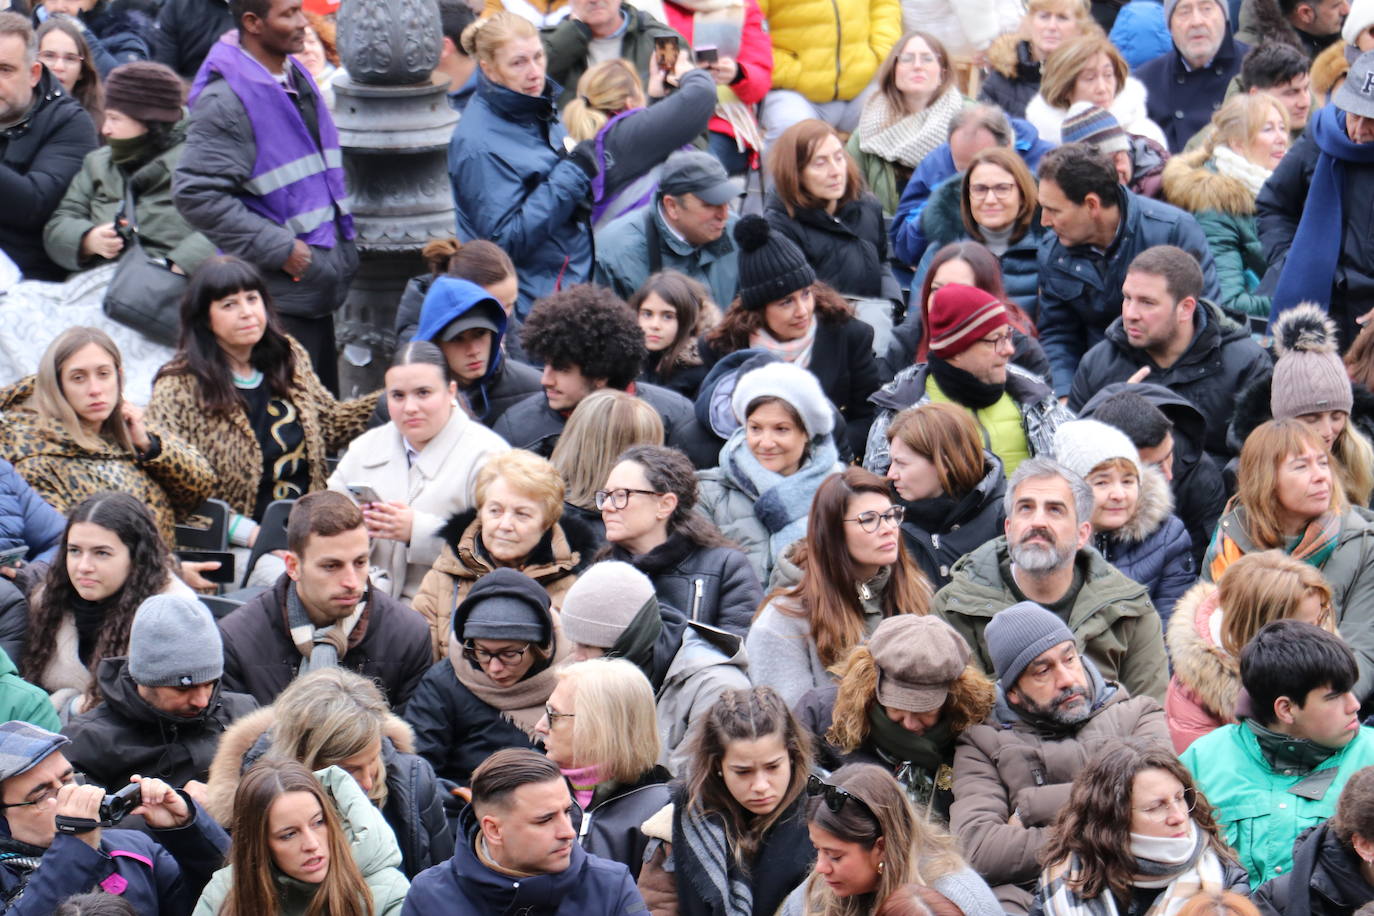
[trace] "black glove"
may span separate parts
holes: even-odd
[[[568,154],[568,158],[582,169],[589,179],[593,179],[597,176],[599,169],[596,159],[594,139],[588,139],[577,144]]]

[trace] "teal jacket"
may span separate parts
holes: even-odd
[[[1325,761],[1315,772],[1336,768],[1338,772],[1317,801],[1294,794],[1290,791],[1303,777],[1273,771],[1262,754],[1256,736],[1244,723],[1224,726],[1198,739],[1180,757],[1194,776],[1197,786],[1214,808],[1218,824],[1225,830],[1225,837],[1249,875],[1252,888],[1292,870],[1294,843],[1301,832],[1333,816],[1342,788],[1349,777],[1363,767],[1374,765],[1374,729],[1362,727],[1349,745]]]
[[[0,717],[0,721],[22,720],[54,732],[60,731],[61,723],[46,691],[22,679],[16,666],[8,654],[0,648]]]

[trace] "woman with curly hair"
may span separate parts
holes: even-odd
[[[57,554],[42,585],[31,599],[28,631],[31,635],[21,666],[26,679],[45,688],[63,719],[97,705],[100,696],[94,673],[102,658],[127,655],[131,625],[139,604],[155,594],[179,594],[194,600],[195,594],[174,575],[174,562],[149,512],[139,500],[127,493],[101,492],[85,499],[71,511]]]
[[[868,639],[883,619],[904,614],[927,614],[931,596],[929,584],[906,552],[899,531],[904,509],[893,504],[886,480],[860,468],[851,467],[827,477],[817,491],[810,510],[806,536],[781,558],[772,578],[772,590],[745,637],[753,681],[772,687],[793,705],[809,690],[835,682],[831,667],[845,659],[852,648]]]
[[[701,282],[675,270],[664,270],[650,276],[627,302],[644,333],[648,354],[639,380],[660,385],[694,399],[707,371],[698,352],[697,339],[719,320],[719,311],[710,299],[710,293]]]
[[[984,880],[961,859],[955,839],[914,812],[904,790],[884,768],[861,762],[844,766],[824,779],[813,774],[808,780],[806,805],[809,834],[818,854],[813,876],[788,897],[781,916],[870,916],[900,888],[912,882],[933,888],[966,916],[1001,916],[1003,909]]]
[[[852,762],[881,765],[894,775],[922,820],[947,822],[951,802],[954,749],[960,733],[985,719],[996,699],[991,681],[969,662],[970,647],[954,629],[935,616],[898,615],[880,623],[867,643],[854,648],[844,662],[839,684],[815,688],[802,697],[794,711],[812,734],[825,739],[816,745],[817,764],[828,771]]]
[[[850,304],[830,286],[817,280],[817,273],[797,245],[759,216],[743,216],[733,232],[739,249],[739,292],[718,325],[701,339],[701,353],[705,365],[712,366],[725,355],[748,348],[760,348],[815,375],[826,396],[846,420],[849,457],[861,457],[874,410],[868,399],[879,385],[879,373],[873,350],[874,328],[856,317]]]
[[[1087,912],[1143,914],[1149,916],[1171,914],[1201,887],[1220,887],[1244,894],[1249,892],[1249,878],[1223,840],[1207,799],[1197,791],[1192,775],[1167,747],[1139,739],[1126,739],[1099,752],[1074,779],[1067,805],[1062,806],[1041,856],[1045,866],[1030,913],[1035,916],[1071,916]]]

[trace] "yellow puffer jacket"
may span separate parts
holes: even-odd
[[[854,99],[870,83],[885,56],[901,36],[902,16],[899,0],[759,0],[761,9],[768,22],[774,57],[772,88],[795,90],[814,103]]]

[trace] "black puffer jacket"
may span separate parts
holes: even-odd
[[[770,195],[764,215],[772,227],[795,243],[816,272],[817,278],[845,296],[901,301],[900,290],[888,266],[889,242],[884,222],[881,203],[871,193],[865,192],[860,198],[843,205],[832,215],[820,209],[797,209],[795,215],[789,215],[785,205],[776,194]]]
[[[97,147],[97,132],[89,115],[44,66],[34,94],[37,101],[27,117],[16,125],[0,130],[0,201],[4,201],[5,218],[0,220],[0,249],[16,263],[26,279],[61,281],[67,272],[54,263],[43,249],[43,228],[82,166],[86,154]]]
[[[1295,843],[1292,870],[1259,886],[1253,893],[1251,900],[1264,916],[1347,916],[1374,899],[1374,889],[1361,874],[1361,860],[1350,847],[1339,841],[1327,822],[1304,832]]]
[[[639,827],[671,800],[668,783],[673,776],[664,767],[656,765],[633,784],[604,783],[598,786],[589,805],[582,814],[579,828],[579,842],[586,852],[626,865],[634,879],[638,879],[649,840]]]
[[[973,490],[959,498],[944,496],[920,501],[903,501],[906,513],[901,529],[906,547],[936,591],[950,581],[950,570],[958,559],[984,543],[999,536],[1003,532],[1004,513],[1003,500],[1006,482],[1001,459],[984,450],[984,477]]]
[[[744,637],[763,596],[762,589],[745,553],[733,547],[699,547],[680,534],[672,534],[665,543],[643,555],[635,556],[617,545],[611,545],[607,558],[632,564],[652,580],[660,603],[679,609],[691,619]]]
[[[192,780],[205,780],[221,736],[232,723],[257,708],[257,702],[249,695],[226,691],[217,683],[207,707],[199,716],[184,719],[158,711],[140,696],[128,668],[128,657],[108,657],[99,661],[97,679],[104,703],[68,722],[62,731],[73,742],[63,751],[71,763],[94,783],[113,791],[127,785],[132,774],[159,778],[176,787]]]

